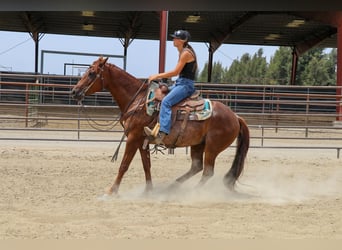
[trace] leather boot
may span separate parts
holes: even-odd
[[[152,141],[156,144],[163,144],[163,140],[164,138],[167,134],[163,132],[158,132],[157,136],[156,137],[152,136],[152,129],[148,128],[150,127],[145,126],[144,129],[145,134],[149,137],[150,141]]]
[[[167,134],[163,132],[158,132],[157,136],[155,137],[154,142],[157,144],[164,144],[163,140]]]
[[[150,127],[145,126],[144,129],[144,131],[147,136],[151,136],[152,132],[152,129],[148,128]]]

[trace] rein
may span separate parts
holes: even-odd
[[[141,85],[135,94],[131,99],[130,101],[127,105],[124,110],[121,114],[122,114],[121,117],[122,117],[126,114],[129,109],[129,108],[133,103],[136,98],[142,89],[145,83],[146,83],[146,79]],[[135,113],[135,112],[137,109],[132,112]],[[140,102],[138,106],[137,104],[137,108],[140,104]]]
[[[141,98],[141,99],[138,104],[134,110],[129,111],[129,109],[143,88],[146,82],[146,79],[140,86],[136,92],[132,97],[125,108],[119,115],[117,120],[113,122],[111,126],[108,130],[112,129],[113,127],[117,125],[118,121],[120,123],[124,129],[123,135],[122,136],[119,142],[119,144],[111,160],[112,162],[117,160],[118,155],[121,145],[127,133],[127,136],[129,132],[131,127],[125,128],[123,121],[134,115],[139,108],[144,98]],[[99,69],[101,70],[91,82],[83,92],[82,96],[83,95],[91,88],[98,78],[101,78],[102,84],[102,89],[104,89],[104,79],[103,74],[104,68],[106,64],[105,64]],[[105,126],[107,125],[99,124],[92,119],[88,116],[87,115],[87,120],[89,125],[93,128],[99,130],[104,130],[90,124],[89,121],[93,121],[97,126]],[[80,100],[79,103],[81,105],[81,109],[85,108]]]
[[[100,131],[108,131],[112,129],[119,123],[119,119],[120,115],[117,116],[114,120],[109,122],[106,124],[101,124],[94,119],[89,116],[86,111],[85,107],[80,100],[78,103],[80,105],[79,112],[80,113],[82,112],[85,116],[87,119],[88,124],[94,129]],[[108,128],[103,128],[101,127],[106,127]]]
[[[124,139],[125,135],[129,133],[129,126],[126,130],[123,122],[123,121],[126,115],[126,120],[129,116],[130,117],[137,111],[139,106],[140,106],[142,98],[138,104],[135,109],[130,112],[128,112],[129,108],[133,103],[136,98],[142,89],[145,83],[146,83],[146,79],[141,85],[124,110],[121,114],[119,119],[121,124],[124,129],[124,132],[118,146],[113,155],[111,161],[116,161],[118,156],[119,150]]]
[[[104,70],[104,66],[105,66],[104,64],[101,68],[100,66],[100,73],[97,73],[96,76],[91,82],[88,86],[88,87],[84,89],[82,95],[84,96],[87,91],[93,86],[97,79],[101,77],[102,89],[103,91],[104,87],[104,79],[102,74]]]

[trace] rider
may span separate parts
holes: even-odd
[[[171,126],[171,107],[182,100],[190,96],[195,92],[194,81],[195,75],[197,68],[196,54],[192,47],[188,43],[190,37],[190,33],[185,30],[177,30],[170,36],[173,37],[173,44],[177,49],[179,53],[179,57],[178,62],[176,66],[173,70],[166,72],[152,75],[148,78],[149,83],[153,80],[165,78],[168,78],[179,75],[175,82],[175,84],[169,87],[170,92],[167,94],[161,102],[160,114],[159,116],[160,128],[159,132],[154,140],[156,144],[162,144],[165,136],[169,134]],[[152,130],[148,127],[144,127],[145,132],[149,137],[152,133]]]

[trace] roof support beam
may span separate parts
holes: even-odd
[[[166,51],[167,32],[168,28],[168,11],[161,11],[160,16],[160,39],[159,58],[159,73],[164,72],[165,72]]]
[[[208,72],[208,82],[211,82],[212,69],[213,57],[214,52],[223,44],[226,39],[228,39],[231,34],[239,27],[244,23],[257,14],[254,12],[246,12],[235,22],[231,24],[227,25],[227,29],[225,29],[221,35],[217,36],[213,35],[214,38],[209,42],[209,51]]]
[[[209,43],[208,51],[209,53],[208,65],[207,80],[209,82],[211,82],[212,71],[213,57],[213,52],[214,54],[211,43]]]
[[[316,36],[309,40],[303,40],[299,42],[295,45],[295,51],[298,57],[299,56],[303,54],[307,51],[314,47],[327,38],[328,38],[333,35],[336,34],[337,30],[336,28],[331,28],[329,29],[328,29],[324,32]]]
[[[22,14],[24,24],[27,30],[34,41],[35,43],[35,72],[37,75],[38,71],[38,66],[39,48],[39,43],[40,39],[45,35],[41,33],[39,33],[39,29],[44,25],[36,26],[34,23],[31,16],[28,12],[24,12],[23,15]]]
[[[227,29],[223,30],[222,34],[218,36],[213,35],[214,39],[213,38],[210,42],[213,54],[220,46],[221,46],[226,39],[228,39],[231,34],[244,23],[256,15],[256,12],[247,12],[243,14],[238,20],[231,24],[227,24]]]
[[[140,14],[137,12],[133,12],[132,14],[128,16],[128,24],[120,24],[121,29],[120,27],[118,34],[119,40],[123,46],[124,48],[124,70],[126,70],[127,60],[127,53],[129,45],[132,43],[140,29],[141,25],[140,20]]]
[[[294,12],[293,14],[304,18],[313,20],[328,24],[338,27],[340,24],[342,20],[342,12],[340,11],[312,11],[310,12]]]
[[[298,60],[298,56],[295,50],[295,48],[293,48],[292,57],[292,63],[291,74],[290,85],[295,85],[296,76],[297,70]]]

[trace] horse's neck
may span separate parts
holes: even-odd
[[[140,88],[143,83],[139,80],[130,75],[126,72],[114,66],[110,66],[110,77],[108,85],[108,89],[114,99],[117,103],[121,111],[124,112],[128,107],[133,100]]]

